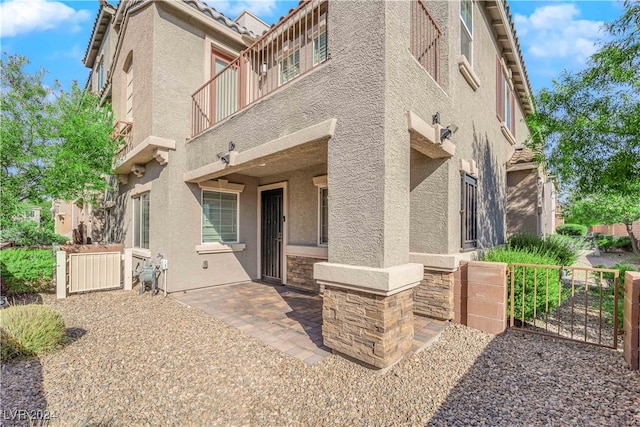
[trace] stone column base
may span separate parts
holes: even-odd
[[[440,271],[436,271],[425,268],[424,273],[424,277],[420,284],[414,288],[414,313],[420,315],[443,320],[452,320],[454,317],[454,272]]]
[[[323,336],[324,344],[338,352],[376,368],[387,368],[412,351],[414,330],[413,315],[413,289],[408,289],[389,296],[378,295],[355,290],[326,285],[323,300]]]

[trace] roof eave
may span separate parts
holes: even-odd
[[[103,39],[101,37],[98,41],[99,36],[104,37],[105,32],[116,10],[112,5],[106,3],[101,5],[96,18],[89,43],[83,61],[84,65],[89,68],[93,68],[94,62]]]

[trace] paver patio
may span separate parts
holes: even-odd
[[[173,294],[174,298],[184,304],[200,310],[248,334],[273,347],[310,365],[316,364],[332,351],[322,343],[322,297],[279,285],[272,285],[260,282],[247,282],[239,284],[214,287]],[[449,323],[415,315],[414,320],[414,342],[413,351],[417,352],[433,343]]]

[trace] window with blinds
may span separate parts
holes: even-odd
[[[286,56],[280,61],[279,73],[280,77],[279,80],[280,84],[283,84],[294,78],[300,74],[300,52],[301,51],[297,50]]]
[[[460,33],[461,45],[461,54],[465,56],[469,64],[473,65],[472,58],[473,23],[473,4],[472,0],[462,0],[460,4],[461,7],[460,12],[460,23],[461,29]]]
[[[327,33],[323,31],[319,36],[314,38],[314,60],[313,64],[316,65],[323,62],[327,59]]]
[[[515,124],[515,98],[511,84],[510,79],[507,75],[502,62],[499,57],[496,57],[496,110],[498,119],[504,122],[514,138],[516,133]]]
[[[126,117],[127,121],[132,122],[133,120],[132,114],[133,108],[133,60],[127,69],[126,76]]]
[[[149,249],[149,238],[150,234],[149,219],[150,214],[149,193],[147,192],[134,199],[134,231],[134,247],[139,248]]]
[[[238,203],[239,195],[236,193],[232,193],[213,191],[202,191],[202,243],[233,243],[238,242]]]

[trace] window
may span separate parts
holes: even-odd
[[[98,89],[101,90],[104,86],[104,66],[103,59],[101,59],[98,66]]]
[[[500,58],[496,57],[496,98],[497,102],[496,107],[497,116],[500,121],[504,123],[511,133],[511,135],[515,137],[515,99],[509,78]]]
[[[133,119],[132,115],[133,107],[133,63],[131,60],[131,63],[127,69],[126,74],[126,119],[131,122]]]
[[[461,9],[460,14],[461,24],[461,52],[466,58],[469,64],[473,64],[472,59],[473,22],[473,4],[472,0],[461,0]]]
[[[319,245],[328,245],[328,191],[327,187],[319,187],[319,232],[318,241]]]
[[[314,38],[314,59],[313,64],[316,65],[319,63],[324,62],[327,58],[327,45],[326,32],[322,32],[319,36]]]
[[[149,249],[149,192],[141,194],[139,197],[134,198],[134,247],[139,248]]]
[[[234,193],[202,190],[202,243],[234,243],[238,242],[238,201],[239,197],[238,193]]]
[[[279,81],[281,85],[291,80],[300,74],[300,59],[299,50],[296,51],[286,56],[280,61],[279,66]]]
[[[477,247],[477,178],[465,172],[462,176],[461,207],[461,232],[462,240],[461,245],[463,250],[473,249]]]

